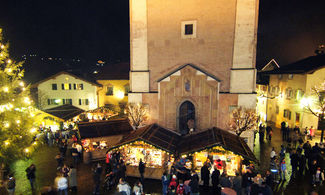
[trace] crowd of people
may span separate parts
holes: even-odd
[[[223,166],[219,167],[217,163],[207,160],[204,164],[199,173],[194,170],[186,169],[181,159],[176,160],[171,169],[165,172],[161,177],[162,185],[162,194],[192,195],[203,194],[232,194],[253,195],[261,194],[266,195],[273,194],[274,187],[280,183],[289,179],[295,179],[302,176],[306,177],[312,186],[319,186],[323,184],[324,180],[325,159],[324,155],[325,149],[324,145],[316,143],[312,146],[311,141],[315,133],[312,127],[306,128],[302,131],[297,127],[291,129],[283,122],[281,126],[282,137],[284,142],[279,150],[273,147],[270,154],[270,168],[263,175],[258,172],[253,164],[247,165],[245,171],[241,172],[236,172],[236,176],[229,176]],[[41,189],[42,194],[66,194],[70,191],[77,193],[77,169],[78,165],[82,160],[82,153],[83,149],[79,137],[71,131],[65,134],[60,131],[53,133],[48,129],[43,131],[45,143],[49,145],[58,147],[58,153],[55,157],[57,164],[57,175],[52,186],[46,186]],[[104,163],[95,163],[92,169],[94,187],[93,194],[99,194],[103,191],[117,190],[120,193],[129,195],[133,194],[140,195],[144,193],[145,180],[144,175],[146,165],[141,159],[138,166],[140,178],[134,183],[133,188],[126,180],[126,166],[123,158],[119,151],[108,152]],[[262,124],[259,128],[259,141],[263,143],[272,141],[273,130],[270,126],[266,126]],[[32,192],[35,188],[36,166],[33,164],[26,168],[26,177],[29,181]],[[9,174],[6,184],[6,190],[8,194],[15,194],[16,181],[13,174]],[[67,156],[71,156],[73,161],[71,165],[67,166]]]

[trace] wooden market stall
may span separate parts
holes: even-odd
[[[138,177],[140,176],[138,168],[139,162],[141,158],[145,164],[146,162],[144,177],[154,179],[160,179],[164,171],[168,169],[169,164],[167,163],[173,161],[173,155],[177,149],[177,145],[181,136],[176,132],[162,127],[156,124],[152,124],[134,131],[129,135],[124,138],[116,145],[110,150],[114,151],[119,150],[121,153],[126,163],[127,171],[127,176],[133,176]]]
[[[84,152],[84,162],[88,162],[91,160],[101,160],[105,158],[105,155],[108,149],[113,146],[120,142],[125,135],[133,131],[133,129],[129,122],[129,120],[125,118],[120,119],[92,122],[82,122],[78,124],[79,133],[81,138],[82,143]]]
[[[204,163],[208,160],[213,164],[217,166],[221,173],[223,170],[227,170],[227,174],[231,176],[235,176],[236,171],[240,171],[243,167],[241,162],[245,159],[249,161],[257,162],[256,158],[244,140],[238,136],[230,132],[220,129],[216,128],[212,128],[207,130],[187,135],[182,138],[179,143],[178,151],[181,156],[186,157],[190,157],[191,161],[191,166],[199,172]]]

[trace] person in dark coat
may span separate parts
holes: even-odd
[[[120,168],[121,178],[126,179],[126,167],[124,162],[121,158],[120,163]]]
[[[191,195],[199,195],[199,182],[197,173],[196,173],[194,169],[192,172],[191,180],[189,184],[189,185],[191,189]]]
[[[292,169],[292,177],[295,178],[296,176],[298,166],[299,160],[298,154],[297,154],[295,150],[293,150],[292,154],[290,156],[291,163]]]
[[[139,167],[140,179],[140,180],[143,185],[144,179],[145,166],[145,162],[144,164],[141,158],[140,160],[139,165],[138,169]]]
[[[262,182],[262,185],[260,186],[260,190],[263,195],[273,195],[273,192],[271,187],[267,185],[266,186],[266,182]]]
[[[93,178],[95,186],[93,193],[94,194],[99,194],[100,184],[101,180],[101,176],[102,170],[103,170],[101,165],[100,164],[99,162],[97,165],[97,167],[96,165],[93,169]]]
[[[203,185],[205,189],[207,189],[209,185],[210,173],[208,167],[207,162],[205,162],[203,167],[201,169],[201,180],[203,181]]]
[[[26,171],[26,175],[30,183],[32,191],[34,191],[35,179],[36,175],[35,177],[36,168],[34,164],[32,164],[24,171]]]
[[[213,189],[213,193],[218,194],[220,193],[219,184],[220,171],[217,168],[217,166],[214,166],[214,171],[213,171],[211,176]]]
[[[286,123],[284,120],[281,124],[282,138],[283,141],[287,140],[286,139]]]
[[[239,176],[241,175],[237,172],[236,171],[236,175],[233,180],[233,189],[236,191],[237,195],[241,195],[242,193],[241,194],[242,190],[242,176]]]
[[[223,172],[220,177],[220,185],[225,188],[228,187],[226,188],[231,188],[231,182],[228,176],[226,171],[223,171]]]

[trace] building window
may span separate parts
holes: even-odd
[[[107,86],[106,91],[106,95],[108,96],[112,96],[113,94],[113,86]]]
[[[283,79],[282,78],[282,74],[279,74],[278,77],[279,80]]]
[[[57,84],[52,84],[52,90],[57,90]]]
[[[89,100],[87,99],[79,99],[79,105],[89,105]]]
[[[130,89],[129,85],[126,85],[124,86],[125,96],[128,96],[128,94],[130,90]]]
[[[298,89],[296,92],[296,96],[295,94],[296,100],[299,100],[303,97],[304,93],[301,89]]]
[[[285,118],[289,118],[287,119],[291,120],[291,111],[287,109],[284,109],[283,117]]]
[[[59,105],[61,101],[60,99],[48,99],[48,105]]]
[[[185,21],[181,22],[181,38],[183,39],[192,38],[196,38],[196,27],[197,21],[195,20],[191,21]]]
[[[293,97],[293,90],[291,88],[287,88],[286,91],[286,98],[289,99]]]
[[[280,106],[276,105],[276,114],[279,114],[279,107]]]
[[[72,105],[72,99],[62,99],[63,105],[68,104]]]
[[[62,90],[71,90],[71,84],[69,83],[62,83],[61,87],[62,85]]]
[[[193,24],[185,24],[185,35],[192,35],[193,33]]]
[[[290,80],[293,79],[293,74],[289,74],[288,76],[288,80],[289,78]]]
[[[83,84],[77,84],[77,89],[79,90],[83,90]]]

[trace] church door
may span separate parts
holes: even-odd
[[[194,128],[195,120],[195,108],[193,104],[189,101],[186,101],[182,103],[179,109],[179,130],[182,135],[188,134],[190,129],[190,128]]]

